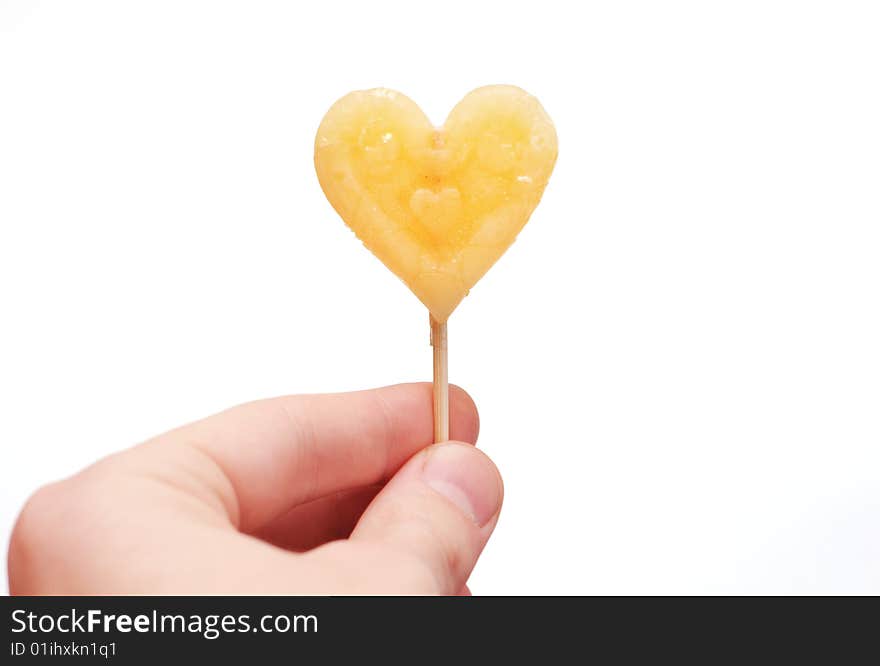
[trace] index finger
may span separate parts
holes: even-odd
[[[205,465],[217,467],[207,473],[220,471],[229,483],[209,483],[239,529],[251,533],[297,505],[340,491],[385,481],[412,455],[433,443],[432,386],[424,382],[349,393],[288,396],[248,403],[169,432],[139,447],[144,454],[161,455],[166,465],[174,465],[175,451],[195,450],[206,456]],[[475,444],[479,427],[478,413],[470,396],[458,387],[450,387],[450,438]]]

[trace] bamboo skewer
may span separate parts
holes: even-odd
[[[431,315],[430,319],[431,333],[431,342],[433,349],[433,405],[434,427],[434,442],[439,443],[449,441],[449,400],[448,377],[448,357],[447,324],[437,322]]]

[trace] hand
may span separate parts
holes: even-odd
[[[466,581],[498,518],[503,496],[502,481],[492,461],[473,447],[479,429],[476,408],[466,393],[453,387],[450,394],[451,436],[458,441],[433,446],[431,385],[413,384],[345,394],[283,397],[243,405],[178,429],[96,463],[75,476],[39,490],[27,503],[12,534],[9,557],[10,592],[19,594],[467,594]]]

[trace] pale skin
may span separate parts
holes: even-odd
[[[432,445],[432,401],[430,384],[409,384],[346,394],[290,396],[249,403],[177,429],[102,460],[70,478],[42,488],[27,502],[12,534],[9,555],[9,585],[14,594],[468,594],[467,580],[498,519],[504,493],[501,478],[492,461],[474,447],[480,426],[474,403],[462,389],[450,388],[450,443]]]

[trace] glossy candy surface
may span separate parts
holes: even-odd
[[[444,322],[467,293],[513,242],[539,201],[557,158],[557,139],[554,126],[536,98],[513,86],[487,86],[471,92],[453,109],[442,127],[434,127],[416,104],[402,94],[384,88],[350,93],[335,103],[322,120],[315,142],[315,164],[320,184],[333,207],[364,244],[413,291],[438,321]]]

